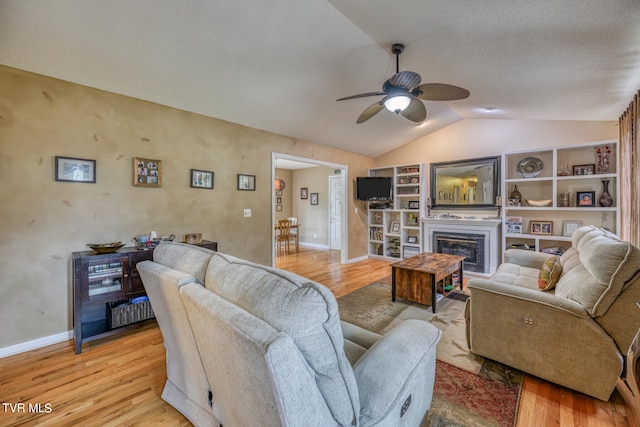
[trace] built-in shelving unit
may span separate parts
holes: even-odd
[[[617,234],[620,220],[618,203],[619,197],[619,181],[617,140],[608,140],[576,145],[504,153],[502,158],[503,194],[502,210],[503,222],[503,251],[512,247],[528,248],[539,251],[551,251],[556,248],[561,252],[571,246],[570,232],[578,225],[593,225],[606,228]],[[523,177],[517,170],[519,162],[525,162],[525,158],[535,158],[542,162],[543,168],[536,177]],[[608,169],[603,174],[598,162],[598,149],[602,150],[604,146],[612,150],[608,155]],[[608,207],[602,207],[598,204],[606,184],[614,203]],[[581,205],[578,200],[578,194],[593,196],[593,205]],[[520,206],[509,200],[510,195],[516,188],[521,195]],[[550,200],[549,206],[534,206],[526,201],[539,201]],[[550,228],[532,230],[532,223],[542,225],[551,224]],[[521,218],[521,226],[517,227],[517,220]]]
[[[387,259],[401,259],[419,254],[422,238],[419,218],[425,215],[426,170],[424,164],[413,164],[370,169],[369,176],[393,178],[393,200],[385,202],[368,202],[369,255],[373,257],[379,257]]]

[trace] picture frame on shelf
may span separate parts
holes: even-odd
[[[300,192],[300,196],[302,200],[304,200],[308,199],[308,188],[301,188]]]
[[[66,182],[96,183],[96,160],[75,158],[58,156],[55,156],[55,181]]]
[[[133,161],[134,179],[133,186],[149,187],[161,187],[162,183],[162,165],[161,160],[150,159],[134,157]]]
[[[416,236],[407,236],[407,243],[417,244],[418,242],[418,237]]]
[[[574,232],[579,228],[582,226],[582,221],[578,220],[564,220],[563,223],[563,236],[570,237],[571,237]]]
[[[189,234],[185,234],[184,241],[185,243],[190,244],[197,244],[202,242],[202,234],[200,233],[191,233]]]
[[[319,203],[319,194],[317,193],[311,193],[310,196],[310,204],[313,205],[318,205]]]
[[[193,188],[214,189],[214,172],[194,169],[191,169],[191,187]]]
[[[419,209],[420,206],[420,202],[418,201],[409,201],[408,204],[408,208],[411,209]]]
[[[595,191],[576,191],[576,207],[595,207]]]
[[[256,187],[256,175],[237,174],[237,190],[246,191],[255,191]]]
[[[582,165],[573,165],[573,175],[593,175],[595,170],[595,164],[586,164]]]
[[[400,222],[396,220],[395,220],[391,222],[390,227],[390,232],[393,233],[399,233],[400,231]]]
[[[553,221],[542,221],[536,220],[538,221],[530,221],[530,234],[535,235],[552,235],[553,229]]]
[[[409,258],[414,256],[419,255],[420,251],[419,248],[415,247],[408,246],[404,246],[403,249],[403,259]]]

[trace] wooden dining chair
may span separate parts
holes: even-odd
[[[284,220],[278,220],[278,223],[276,237],[276,243],[278,247],[278,255],[280,255],[283,242],[285,245],[285,254],[289,253],[291,234],[290,235],[291,227],[291,222],[286,219]]]

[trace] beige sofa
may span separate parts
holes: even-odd
[[[416,320],[407,321],[381,336],[340,321],[335,298],[325,286],[288,272],[263,266],[194,246],[175,243],[162,243],[154,250],[154,261],[141,262],[137,266],[158,321],[166,348],[167,380],[162,396],[197,426],[343,426],[418,426],[431,404],[435,374],[435,349],[441,333],[432,324]]]
[[[504,262],[490,279],[469,279],[468,286],[471,295],[466,306],[467,338],[471,352],[497,361],[525,372],[603,400],[608,400],[624,369],[626,356],[640,327],[640,309],[636,304],[640,299],[640,249],[599,228],[589,226],[580,228],[572,235],[572,247],[560,257],[561,274],[554,290],[546,291],[539,290],[538,279],[542,265],[549,255],[523,250],[506,250]]]

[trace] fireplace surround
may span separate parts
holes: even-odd
[[[472,275],[489,276],[494,274],[500,262],[500,237],[499,232],[502,219],[492,218],[488,219],[474,218],[450,218],[430,217],[421,219],[423,242],[422,251],[448,253],[465,256],[464,271]]]

